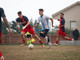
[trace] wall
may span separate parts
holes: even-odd
[[[22,42],[21,36],[19,35],[13,35],[13,37],[11,37],[11,44],[21,44]],[[5,44],[10,44],[10,38],[9,37],[11,36],[7,35],[3,35],[2,38],[2,43]],[[51,42],[54,43],[56,39],[57,35],[51,35]],[[36,38],[36,40],[35,44],[39,44],[38,40]],[[45,42],[42,38],[41,40],[45,43]],[[62,37],[61,40],[63,40]],[[66,35],[69,36],[71,35]],[[80,41],[80,36],[79,39]],[[73,37],[72,36],[72,38],[73,38]]]
[[[76,24],[76,26],[79,30],[80,32],[80,5],[77,5],[69,9],[64,11],[63,14],[64,12],[65,21],[66,19],[65,27],[70,29],[70,21],[76,21],[77,26]],[[56,16],[52,18],[57,19],[59,18],[59,15]]]

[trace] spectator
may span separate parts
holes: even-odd
[[[79,36],[79,32],[77,28],[76,27],[74,31],[73,29],[73,34],[74,40],[78,40]]]

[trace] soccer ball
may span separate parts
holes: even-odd
[[[33,44],[29,44],[28,48],[31,50],[35,47],[34,46]]]

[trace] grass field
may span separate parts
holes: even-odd
[[[47,45],[45,48],[41,48],[41,46],[35,46],[33,50],[30,50],[26,47],[28,46],[21,47],[18,45],[0,45],[0,49],[2,52],[5,58],[5,60],[80,60],[80,46],[53,46],[49,49],[47,49]]]

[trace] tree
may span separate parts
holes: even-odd
[[[33,28],[33,20],[31,18],[30,22],[30,24]]]
[[[35,31],[36,31],[38,35],[42,29],[41,24],[39,24],[39,25],[35,27]],[[37,20],[35,20],[34,25],[38,24],[37,23]]]
[[[5,23],[2,21],[2,33],[4,34],[8,34],[9,33]]]

